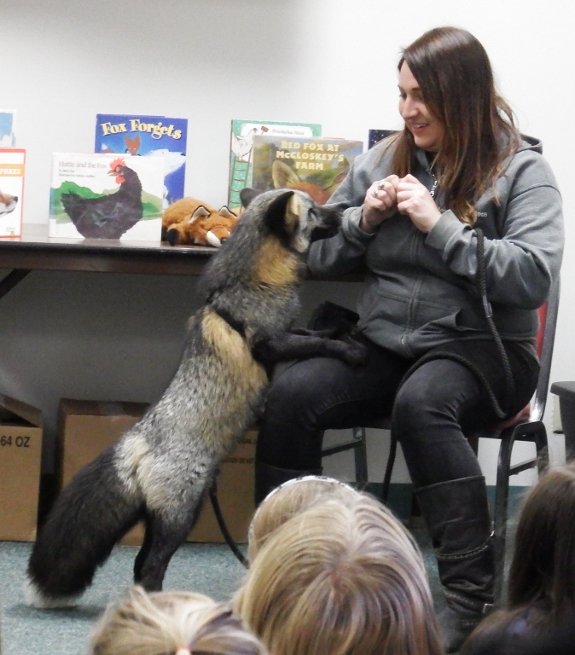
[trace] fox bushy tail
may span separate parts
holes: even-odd
[[[29,604],[41,607],[54,607],[68,605],[90,585],[97,568],[105,562],[117,542],[143,515],[142,501],[128,494],[126,487],[119,478],[114,465],[115,446],[111,446],[78,472],[58,497],[45,522],[40,529],[29,560],[27,598]]]

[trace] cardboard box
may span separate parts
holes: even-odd
[[[34,541],[36,537],[41,466],[42,434],[42,419],[40,410],[7,396],[0,395],[0,540]]]
[[[148,406],[141,403],[82,401],[62,398],[59,409],[58,438],[60,458],[59,489],[68,483],[76,472],[114,442],[140,418]],[[251,430],[240,440],[234,453],[221,463],[217,481],[218,489],[218,499],[225,522],[232,536],[238,543],[247,541],[248,526],[254,511],[254,464],[256,432]],[[196,524],[188,537],[188,541],[221,543],[225,540],[219,528],[209,497],[205,495]],[[143,525],[138,525],[120,542],[127,545],[141,545],[143,537]]]
[[[75,400],[71,399],[61,399],[59,403],[57,437],[57,494],[61,491],[78,471],[95,458],[106,448],[114,443],[130,428],[134,425],[149,407],[144,403]],[[138,525],[125,536],[121,543],[131,545],[139,545],[143,537],[143,530]]]

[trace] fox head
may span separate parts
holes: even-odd
[[[207,266],[200,286],[208,298],[230,285],[243,284],[253,288],[265,288],[289,289],[306,275],[305,257],[313,241],[334,235],[341,224],[341,215],[336,210],[318,205],[306,192],[289,189],[282,189],[260,192],[250,189],[244,189],[239,193],[245,209],[231,236],[222,246]]]
[[[301,254],[305,254],[313,241],[335,235],[341,223],[341,216],[337,211],[321,206],[307,193],[300,190],[282,189],[260,193],[252,189],[243,189],[240,193],[242,204],[246,209],[244,214],[255,212],[261,215],[261,221],[268,229],[270,233],[277,237],[284,246]]]

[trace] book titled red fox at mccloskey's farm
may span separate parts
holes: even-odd
[[[171,118],[163,116],[155,116],[124,114],[96,114],[95,153],[110,153],[146,157],[164,157],[165,173],[163,199],[163,208],[184,197],[185,171],[188,120],[181,118]]]
[[[325,203],[344,179],[354,159],[363,152],[363,142],[338,138],[311,137],[307,138],[286,138],[264,135],[255,135],[253,141],[253,188],[264,191],[276,188],[292,188],[307,192],[319,204]]]

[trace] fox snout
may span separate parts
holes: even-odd
[[[314,241],[331,237],[336,234],[341,224],[341,214],[337,210],[321,207],[315,210],[319,215],[320,220],[319,224],[315,226],[311,233],[310,241]]]

